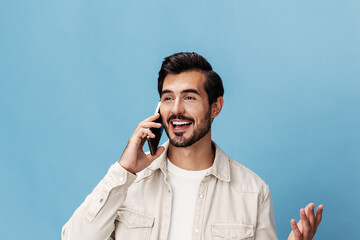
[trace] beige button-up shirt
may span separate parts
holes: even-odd
[[[127,171],[118,163],[113,164],[106,175],[85,200],[62,229],[62,240],[108,240],[112,239],[123,240],[167,240],[171,218],[172,196],[172,191],[167,179],[167,155],[168,141],[164,145],[166,149],[153,163],[135,176]],[[239,163],[227,156],[215,143],[216,148],[214,164],[202,180],[198,189],[193,226],[192,240],[252,239],[261,240],[270,240],[277,239],[275,228],[274,216],[272,202],[268,186],[260,177]]]

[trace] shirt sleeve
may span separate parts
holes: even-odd
[[[112,165],[105,176],[75,212],[66,224],[62,227],[62,240],[104,240],[111,239],[111,235],[115,228],[115,221],[117,209],[122,205],[126,197],[127,191],[130,186],[136,179],[137,176],[127,171],[117,162]]]
[[[260,204],[259,212],[257,221],[257,225],[255,235],[255,239],[258,240],[276,240],[278,239],[276,234],[275,225],[274,213],[272,201],[269,189],[270,188],[266,185],[265,191],[264,193],[264,197],[261,203]]]

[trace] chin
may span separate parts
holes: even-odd
[[[173,133],[175,136],[171,138],[169,138],[171,144],[176,147],[186,147],[190,146],[189,143],[189,139],[186,139],[183,135],[183,133]]]
[[[185,148],[190,146],[194,144],[196,142],[183,141],[179,141],[171,139],[170,140],[171,145],[173,145],[175,147],[181,148]]]
[[[170,139],[170,143],[175,147],[177,147],[184,148],[189,147],[201,140],[205,135],[204,136],[192,135],[191,137],[187,138],[183,136],[181,135],[183,134],[175,134],[176,136],[172,138],[168,138]]]

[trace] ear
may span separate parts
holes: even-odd
[[[223,97],[221,95],[220,98],[219,96],[213,104],[212,102],[211,109],[211,118],[213,119],[217,116],[218,116],[221,110],[224,103]]]

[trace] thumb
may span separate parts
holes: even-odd
[[[155,154],[156,155],[151,155],[150,153],[146,155],[147,160],[148,164],[148,165],[152,163],[155,160],[164,152],[165,148],[166,147],[161,146],[159,147],[158,148]]]
[[[157,158],[164,152],[165,148],[166,147],[161,146],[159,147],[158,148],[154,156],[156,158]]]

